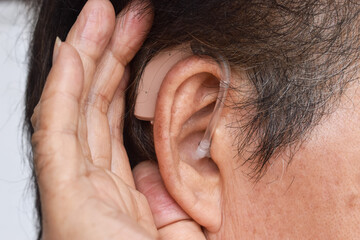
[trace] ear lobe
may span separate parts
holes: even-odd
[[[209,59],[203,59],[195,56],[191,56],[175,65],[167,74],[161,86],[156,107],[154,123],[154,140],[160,171],[168,191],[181,207],[185,211],[197,222],[211,232],[216,232],[221,226],[221,208],[220,204],[221,182],[220,173],[214,160],[210,158],[196,159],[195,152],[203,136],[212,114],[219,89],[221,70],[217,64]]]

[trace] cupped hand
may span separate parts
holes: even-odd
[[[57,41],[54,50],[53,66],[50,72],[40,100],[34,111],[32,122],[35,131],[32,140],[36,175],[39,186],[43,220],[43,239],[205,239],[201,229],[176,203],[166,191],[156,164],[148,162],[139,165],[132,174],[123,142],[122,132],[124,108],[124,93],[129,77],[128,64],[137,52],[151,26],[153,16],[150,10],[143,12],[144,4],[131,4],[116,17],[111,3],[106,0],[88,0],[76,22],[70,31],[65,42]]]

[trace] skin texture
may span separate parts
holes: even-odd
[[[193,154],[205,130],[212,112],[212,105],[216,100],[216,89],[220,76],[218,67],[210,61],[193,56],[177,63],[167,74],[160,89],[155,115],[154,128],[154,140],[161,174],[168,191],[184,211],[204,228],[207,239],[356,239],[359,234],[360,213],[359,196],[360,185],[359,178],[360,163],[358,159],[360,148],[359,133],[360,107],[359,84],[357,80],[349,87],[331,114],[324,117],[319,125],[314,128],[308,137],[297,150],[291,162],[289,162],[290,148],[276,158],[272,158],[265,175],[257,182],[249,177],[253,166],[244,162],[252,151],[251,146],[244,150],[244,155],[239,156],[233,143],[239,140],[230,127],[242,113],[229,107],[223,110],[221,119],[215,132],[212,142],[210,159],[196,159]],[[227,98],[237,102],[242,102],[235,90],[230,90]],[[247,80],[245,73],[233,73],[232,81]]]
[[[247,156],[238,156],[233,143],[239,141],[228,126],[243,114],[225,107],[211,144],[211,158],[196,159],[193,154],[209,122],[216,96],[221,73],[217,65],[207,59],[191,56],[175,64],[166,75],[160,89],[154,119],[154,141],[158,164],[146,162],[140,164],[131,172],[123,145],[122,130],[122,119],[124,107],[124,91],[129,76],[127,65],[140,47],[151,24],[152,14],[139,17],[134,9],[116,19],[110,2],[104,0],[89,0],[65,41],[55,45],[54,63],[39,103],[35,110],[32,120],[35,131],[33,138],[36,171],[40,189],[43,218],[43,239],[355,239],[359,236],[360,212],[360,164],[358,160],[360,152],[360,96],[358,82],[354,82],[344,95],[336,109],[316,126],[288,165],[288,151],[271,160],[266,174],[256,183],[247,176],[252,166],[243,163]],[[233,72],[232,81],[247,81],[245,74]],[[240,103],[237,93],[230,90],[227,98]],[[249,146],[245,154],[253,149]]]
[[[32,139],[37,177],[40,187],[44,227],[42,239],[185,239],[202,239],[203,235],[199,226],[183,212],[167,193],[159,175],[156,165],[145,162],[137,167],[132,175],[122,139],[122,116],[124,108],[124,92],[128,77],[126,66],[140,46],[151,24],[152,15],[140,16],[135,8],[116,20],[111,4],[105,0],[91,0],[86,5],[64,43],[57,41],[54,52],[54,62],[40,101],[35,110],[32,121],[35,131]],[[150,199],[154,194],[162,200],[155,203],[162,203],[163,207],[154,206],[154,201],[147,201],[144,195],[136,190],[135,183]]]
[[[359,236],[360,210],[359,191],[360,186],[359,137],[360,105],[359,84],[355,82],[349,87],[332,114],[325,117],[313,130],[297,151],[289,164],[289,150],[271,161],[266,173],[257,183],[247,175],[252,169],[250,164],[243,164],[247,156],[237,156],[237,151],[233,144],[236,140],[232,131],[228,126],[235,121],[239,113],[230,108],[225,108],[222,114],[222,118],[214,135],[211,150],[211,159],[195,160],[192,155],[202,135],[197,133],[205,131],[209,118],[206,106],[215,100],[210,93],[214,91],[211,75],[218,79],[216,67],[209,62],[193,57],[177,64],[167,75],[161,88],[156,110],[154,128],[155,145],[161,173],[168,190],[181,207],[195,220],[204,227],[208,239],[355,239]],[[237,100],[238,95],[231,90],[228,97]],[[234,79],[242,76],[234,74]],[[252,152],[250,147],[245,152]]]
[[[231,225],[219,235],[229,237],[229,239],[268,239],[357,239],[359,235],[360,212],[359,189],[360,184],[359,139],[360,102],[358,82],[344,96],[339,107],[334,113],[323,120],[321,124],[314,129],[310,137],[299,149],[292,162],[288,166],[286,153],[277,159],[273,159],[266,175],[256,184],[251,183],[247,177],[243,175],[233,174],[234,178],[226,180],[224,192],[222,199],[225,206],[223,218],[224,226]],[[223,145],[233,140],[225,135],[221,136],[219,131],[214,140],[221,140]],[[236,166],[235,162],[230,167],[225,166],[220,170],[227,174],[231,174]],[[230,156],[227,152],[217,149],[220,162]],[[238,164],[237,171],[249,172],[249,168]],[[233,222],[237,223],[235,228],[230,227]],[[237,210],[237,216],[230,213]]]

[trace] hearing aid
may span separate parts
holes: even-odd
[[[145,68],[140,79],[137,98],[136,98],[134,114],[137,119],[152,122],[154,119],[156,103],[159,91],[162,83],[166,75],[175,64],[194,54],[189,47],[187,48],[181,47],[183,48],[178,48],[161,52],[151,59]],[[214,59],[221,69],[221,76],[218,96],[211,119],[206,129],[204,136],[199,144],[194,156],[200,159],[206,157],[210,157],[210,151],[211,141],[222,111],[230,82],[230,68],[228,62],[221,56],[216,56],[216,59]]]
[[[168,72],[175,64],[184,59],[192,55],[190,51],[179,48],[161,52],[150,60],[150,61],[145,68],[141,76],[138,89],[138,93],[135,105],[135,109],[134,114],[139,120],[148,121],[153,121],[155,112],[155,109],[158,93],[163,80]]]

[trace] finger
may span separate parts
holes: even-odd
[[[77,133],[79,113],[79,104],[83,83],[83,70],[81,60],[76,50],[66,43],[62,43],[58,51],[58,56],[49,74],[44,88],[34,122],[36,126],[36,131],[33,136],[32,141],[34,153],[35,168],[40,185],[53,186],[54,181],[57,182],[71,179],[77,175],[83,168],[83,158],[77,137]]]
[[[80,106],[79,129],[79,138],[82,149],[87,159],[91,160],[91,155],[87,140],[87,129],[85,111],[86,105],[87,107],[88,94],[98,62],[110,40],[115,24],[115,13],[112,4],[107,0],[88,0],[67,36],[66,42],[73,46],[79,53],[84,69],[84,85],[81,97]]]
[[[41,98],[43,94],[40,97],[38,104],[35,107],[33,111],[33,114],[30,120],[31,120],[32,125],[35,132],[37,130],[38,126],[37,122],[40,110],[40,106]],[[53,54],[53,63],[55,62],[56,58],[59,54],[60,47],[62,43],[59,37],[57,37],[54,45]]]
[[[124,74],[125,67],[139,49],[144,41],[146,32],[148,32],[151,26],[152,14],[146,13],[142,18],[141,11],[146,7],[142,4],[133,2],[133,4],[125,9],[120,13],[116,23],[116,27],[110,43],[106,49],[100,61],[96,71],[91,89],[89,93],[87,111],[86,115],[88,128],[88,140],[94,165],[110,169],[111,165],[111,159],[112,152],[110,138],[109,124],[107,116],[109,105],[113,99],[115,92],[119,87],[120,82]],[[114,104],[120,107],[117,110],[116,118],[123,119],[123,110],[124,94],[117,94],[119,104]],[[124,161],[128,162],[127,158],[124,158],[124,152],[115,150],[116,157],[121,157]],[[128,174],[124,175],[127,179],[132,173],[127,168]],[[119,143],[115,143],[113,147],[120,148]],[[122,133],[122,129],[116,126],[116,129]],[[125,90],[124,86],[121,91]]]
[[[163,227],[164,228],[158,229],[158,230],[160,237],[160,239],[173,240],[181,240],[185,239],[190,240],[205,240],[206,238],[200,226],[195,221],[191,220],[181,220],[183,221],[176,222]]]
[[[130,165],[127,154],[125,148],[123,144],[123,124],[124,118],[123,114],[125,106],[124,95],[125,95],[124,90],[127,82],[129,78],[129,68],[126,68],[126,70],[119,88],[118,88],[112,101],[109,108],[108,117],[110,126],[112,155],[111,167],[111,171],[123,180],[125,183],[135,189],[134,179],[132,174]]]
[[[82,97],[83,102],[87,97],[87,93],[95,72],[98,61],[103,54],[104,50],[110,41],[115,24],[115,15],[113,7],[109,0],[88,0],[73,26],[69,32],[67,37],[66,42],[73,46],[79,53],[84,67],[84,74],[85,79]]]
[[[153,215],[155,223],[158,229],[166,226],[173,223],[184,220],[190,220],[190,218],[179,206],[169,194],[166,189],[161,177],[157,164],[150,161],[139,163],[134,169],[133,173],[136,186],[137,190],[144,194],[147,199]]]
[[[205,239],[205,237],[200,226],[189,217],[180,207],[169,194],[166,189],[161,177],[157,164],[149,161],[143,162],[136,166],[133,172],[136,186],[138,190],[146,197],[153,215],[155,223],[161,239],[173,240],[188,239]]]

